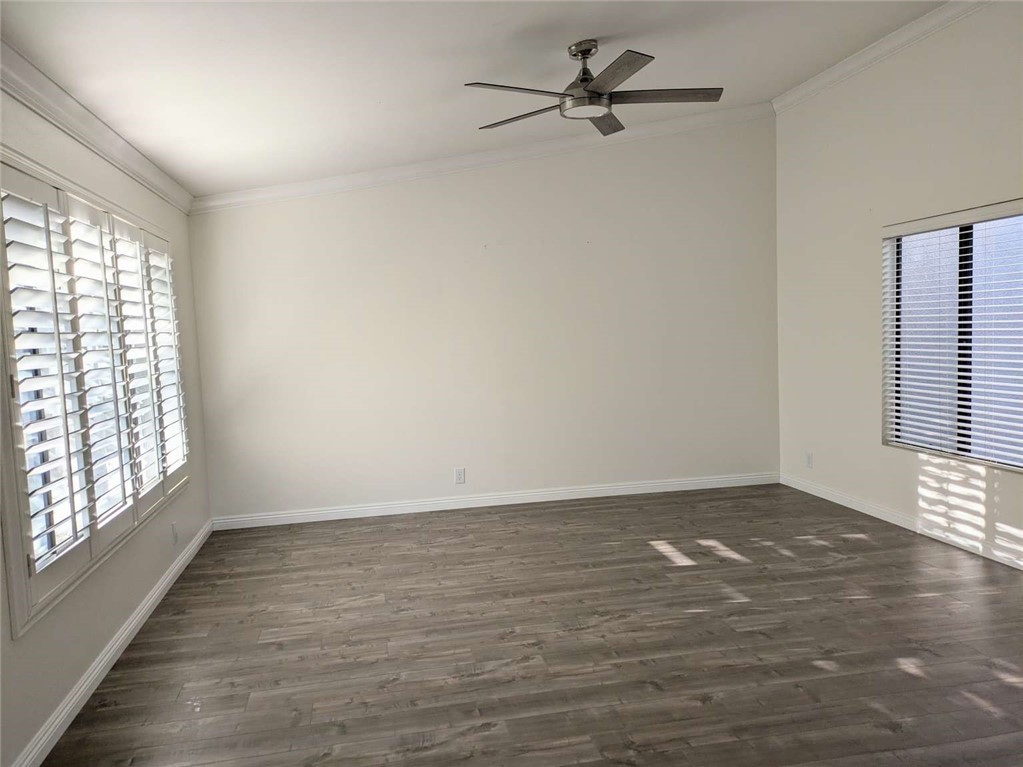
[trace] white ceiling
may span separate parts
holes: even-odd
[[[627,83],[629,88],[725,87],[720,104],[621,106],[615,111],[627,126],[768,101],[941,4],[929,2],[519,2],[119,3],[39,3],[6,1],[0,4],[3,38],[196,196],[353,173],[566,137],[595,130],[586,122],[564,120],[552,113],[490,131],[478,131],[477,126],[552,104],[544,97],[463,88],[463,83],[476,80],[557,90],[574,78],[576,66],[564,49],[579,38],[596,37],[602,48],[590,65],[596,73],[627,47],[657,58]]]

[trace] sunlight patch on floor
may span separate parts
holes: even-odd
[[[833,548],[833,545],[816,536],[810,535],[803,535],[799,536],[795,536],[795,539],[805,541],[816,546],[829,548]]]
[[[1005,684],[1017,688],[1023,689],[1023,670],[1017,664],[1001,659],[993,659],[994,673],[997,678]]]
[[[649,541],[649,544],[671,561],[674,566],[694,566],[698,563],[680,552],[668,542],[661,540]]]
[[[742,603],[751,601],[750,598],[741,592],[727,584],[722,584],[721,588],[726,597],[728,597],[727,602],[734,603]]]
[[[697,539],[696,543],[712,551],[723,558],[748,564],[753,564],[749,559],[721,543],[720,541],[713,539]]]
[[[961,691],[959,696],[963,699],[971,703],[979,709],[991,714],[997,718],[1001,719],[1006,717],[1006,712],[986,699],[969,691]]]
[[[761,545],[773,549],[784,556],[791,558],[797,558],[795,554],[790,550],[771,541],[755,539]]]
[[[920,659],[903,657],[896,660],[897,667],[905,673],[920,678],[927,678],[928,676],[922,667]]]

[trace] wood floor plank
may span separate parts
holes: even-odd
[[[1021,767],[1023,747],[1023,573],[785,487],[768,486],[579,500],[220,532],[212,535],[108,674],[46,761],[47,767],[227,767],[507,765],[511,766],[752,767]]]

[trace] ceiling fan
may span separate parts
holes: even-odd
[[[617,87],[652,61],[654,57],[627,49],[595,78],[587,65],[589,60],[598,50],[597,39],[588,39],[577,42],[568,48],[569,57],[582,63],[577,77],[560,92],[479,82],[467,83],[466,86],[539,95],[558,98],[558,104],[482,126],[481,130],[495,128],[559,109],[562,117],[569,119],[587,119],[605,136],[624,130],[625,126],[612,112],[612,107],[623,104],[709,102],[719,102],[723,88],[700,88],[615,91]]]

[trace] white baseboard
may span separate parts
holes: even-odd
[[[80,711],[110,669],[181,573],[190,562],[208,537],[212,529],[212,522],[208,521],[179,555],[137,608],[122,626],[13,763],[12,767],[38,767],[43,761]]]
[[[960,545],[955,541],[933,535],[921,525],[915,516],[906,512],[881,505],[805,479],[783,474],[780,478],[781,484],[803,491],[899,526],[945,544],[954,546],[975,555],[979,554],[994,561],[1023,571],[1023,563],[997,556],[986,543],[980,552]]]
[[[901,511],[883,506],[829,487],[807,480],[788,475],[781,475],[780,483],[867,514],[915,532],[919,532],[916,519],[911,515]]]
[[[220,530],[323,521],[435,511],[623,495],[719,488],[778,483],[778,473],[758,473],[685,479],[676,479],[594,485],[428,499],[415,501],[401,501],[372,504],[359,504],[327,508],[295,510],[217,517],[213,518],[213,530]]]

